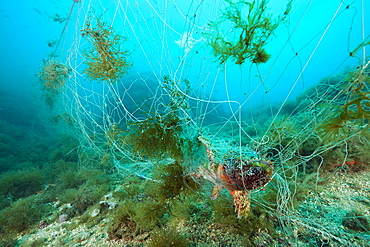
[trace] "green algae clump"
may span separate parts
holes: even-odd
[[[137,121],[128,124],[128,134],[124,142],[131,146],[133,153],[137,154],[143,158],[148,158],[152,160],[161,160],[167,158],[171,158],[181,162],[187,154],[192,156],[194,152],[193,148],[198,147],[199,143],[193,135],[194,133],[190,130],[187,117],[182,113],[190,109],[189,108],[186,95],[179,90],[175,82],[168,76],[164,76],[163,88],[168,94],[169,98],[165,100],[161,107],[165,107],[163,111],[152,112],[143,110],[144,114],[148,116],[145,120]],[[113,126],[109,134],[108,138],[113,140],[122,139],[121,130]],[[188,80],[184,80],[185,88],[184,92],[187,93],[191,84]]]
[[[33,195],[26,198],[23,198],[17,201],[10,206],[0,211],[0,238],[10,233],[16,233],[21,232],[30,228],[31,226],[36,225],[39,220],[47,213],[49,209],[49,205],[44,204],[39,202],[37,195]]]
[[[147,246],[150,247],[185,247],[190,246],[190,242],[175,229],[171,228],[169,229],[158,229],[152,232],[151,231],[151,236]]]
[[[187,174],[186,168],[178,162],[174,162],[166,165],[162,164],[156,165],[153,174],[154,179],[158,182],[150,188],[151,192],[159,201],[163,202],[174,198],[181,194],[188,196],[193,193],[199,190],[200,186],[194,178]]]
[[[329,119],[324,120],[317,128],[320,135],[326,138],[336,137],[340,134],[345,134],[349,132],[365,131],[368,127],[368,121],[370,121],[370,109],[369,111],[370,103],[370,92],[368,89],[370,81],[369,68],[361,68],[348,72],[348,74],[340,83],[343,92],[339,95],[338,100],[323,106],[329,109],[335,109],[335,111],[329,113]]]
[[[38,75],[42,83],[42,89],[48,91],[53,94],[58,94],[60,90],[65,84],[67,78],[68,78],[71,71],[71,68],[64,64],[56,60],[52,59],[45,61],[42,66]]]
[[[247,58],[254,64],[265,63],[269,60],[270,56],[265,50],[266,45],[270,39],[275,29],[279,26],[280,22],[284,21],[291,10],[292,4],[292,0],[288,1],[286,9],[282,17],[272,18],[271,14],[267,13],[267,8],[268,0],[256,1],[249,2],[244,0],[240,0],[236,2],[229,0],[225,0],[228,6],[223,10],[217,20],[209,23],[209,25],[212,31],[205,34],[208,43],[212,48],[214,54],[218,61],[222,64],[226,62],[230,57],[237,64],[242,65]]]
[[[41,83],[41,89],[43,90],[45,99],[47,104],[52,108],[57,100],[58,96],[62,91],[71,71],[70,67],[54,59],[49,59],[44,62],[38,73]]]
[[[181,122],[180,118],[173,114],[162,117],[151,117],[139,122],[135,122],[131,124],[134,130],[132,132],[129,136],[129,143],[132,145],[134,153],[138,153],[140,156],[144,156],[154,160],[159,160],[167,156],[178,160],[183,158],[183,152],[181,148],[182,144],[182,139],[180,134],[182,130]]]
[[[125,38],[115,33],[112,27],[103,22],[102,23],[99,17],[96,22],[96,26],[92,28],[90,22],[86,23],[86,28],[81,31],[82,36],[87,38],[91,44],[91,46],[83,51],[84,59],[85,57],[84,63],[86,67],[83,71],[89,80],[105,81],[113,83],[126,73],[131,64],[128,60],[129,51],[125,50],[121,50],[121,45],[125,42]]]

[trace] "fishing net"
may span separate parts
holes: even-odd
[[[83,0],[73,2],[63,32],[50,61],[45,64],[42,75],[53,105],[59,113],[58,118],[71,126],[81,145],[80,152],[92,153],[108,163],[107,168],[123,177],[134,176],[149,180],[156,163],[164,165],[177,162],[183,166],[187,174],[195,179],[202,177],[215,185],[211,195],[214,199],[220,195],[222,188],[226,188],[233,197],[238,217],[246,217],[253,206],[257,205],[277,219],[279,229],[291,243],[311,244],[350,245],[354,238],[364,237],[338,228],[337,214],[322,213],[330,187],[327,182],[338,169],[361,170],[368,162],[367,151],[369,144],[368,122],[370,118],[369,91],[369,63],[365,55],[370,41],[365,24],[365,7],[363,1],[260,1],[205,0],[201,1],[119,0]],[[349,210],[361,207],[359,202],[342,194]],[[330,202],[333,208],[342,206]]]

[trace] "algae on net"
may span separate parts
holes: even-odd
[[[240,0],[234,3],[232,0],[225,0],[228,6],[224,9],[216,21],[210,22],[209,25],[213,31],[205,34],[208,43],[212,48],[214,54],[218,61],[222,64],[226,62],[230,57],[237,64],[242,65],[247,58],[254,64],[265,63],[269,60],[270,56],[265,50],[265,46],[271,38],[271,35],[281,22],[285,20],[291,9],[293,0],[288,1],[286,9],[282,17],[273,18],[271,14],[267,13],[267,5],[270,0],[254,1],[250,1]],[[226,31],[223,27],[227,26],[228,22],[231,22],[231,27]]]
[[[45,100],[47,105],[52,109],[58,98],[58,95],[62,92],[67,79],[68,79],[70,72],[72,71],[70,67],[54,59],[49,59],[44,62],[38,74],[41,82],[41,88],[44,92],[43,96]]]
[[[338,100],[324,106],[331,110],[333,107],[336,111],[328,115],[330,118],[322,122],[318,127],[319,134],[323,135],[325,137],[329,137],[336,136],[342,133],[346,134],[350,130],[351,132],[364,131],[369,127],[368,123],[370,120],[370,90],[369,92],[370,75],[369,68],[365,67],[362,67],[349,72],[348,74],[344,79],[339,82],[342,91],[338,98]]]
[[[45,61],[38,74],[38,75],[42,83],[42,89],[52,94],[58,94],[60,90],[65,84],[67,78],[68,78],[71,71],[71,68],[64,64],[56,60],[52,59]]]
[[[115,34],[113,28],[105,23],[100,21],[98,17],[95,27],[91,27],[90,22],[87,22],[85,29],[81,30],[82,36],[87,38],[91,42],[91,46],[83,51],[83,54],[85,58],[84,63],[86,67],[83,71],[89,80],[106,81],[112,83],[119,79],[122,75],[126,73],[128,68],[131,67],[131,63],[128,61],[129,51],[120,49],[126,39],[118,34]]]
[[[176,160],[182,160],[183,156],[183,152],[182,148],[184,140],[181,135],[183,123],[179,117],[173,114],[169,114],[165,116],[151,117],[139,122],[135,122],[131,124],[133,130],[128,137],[128,142],[133,148],[134,153],[137,153],[141,156],[145,156],[155,160],[164,159],[162,158],[170,157]]]

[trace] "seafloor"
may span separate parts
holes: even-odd
[[[303,178],[306,188],[296,192],[298,196],[292,211],[282,216],[283,220],[269,208],[272,204],[262,202],[258,196],[252,198],[251,211],[248,216],[240,219],[236,217],[232,197],[225,190],[217,200],[210,200],[211,184],[206,181],[193,184],[188,180],[189,188],[176,187],[178,182],[184,180],[181,168],[175,166],[153,174],[152,179],[118,171],[112,168],[109,156],[84,150],[73,136],[54,131],[60,127],[55,119],[34,118],[37,114],[33,104],[17,100],[3,92],[0,106],[2,113],[0,123],[0,246],[261,246],[369,246],[370,236],[369,218],[370,214],[370,170],[367,164],[356,164],[355,159],[345,164],[332,161],[312,177]],[[267,187],[259,193],[269,193],[274,187]],[[315,181],[310,184],[308,180]]]

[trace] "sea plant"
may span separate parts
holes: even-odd
[[[159,164],[154,167],[153,178],[159,182],[153,185],[150,190],[154,190],[151,194],[155,195],[156,199],[163,202],[166,200],[172,199],[176,197],[181,193],[185,195],[189,195],[196,191],[200,189],[200,185],[186,172],[186,168],[181,164],[176,161],[169,164]]]
[[[179,160],[183,158],[183,152],[181,148],[183,140],[181,136],[182,128],[182,124],[180,118],[173,114],[163,116],[151,117],[139,122],[134,122],[129,125],[133,128],[129,137],[129,142],[133,147],[133,151],[143,157],[149,157],[150,159],[159,160],[163,158],[170,157]]]
[[[163,78],[163,85],[164,83],[163,89],[168,93],[169,97],[168,111],[175,113],[176,112],[177,113],[181,110],[188,110],[189,106],[187,98],[187,94],[189,93],[190,89],[190,82],[188,79],[184,79],[182,82],[184,85],[184,89],[185,90],[181,91],[178,84],[167,75],[166,74]]]
[[[84,59],[85,57],[84,63],[86,67],[83,71],[89,80],[105,81],[110,83],[114,83],[118,79],[124,74],[126,73],[131,64],[128,60],[129,52],[128,50],[122,50],[121,48],[126,39],[120,35],[116,34],[112,27],[106,23],[101,21],[101,18],[97,18],[94,28],[89,20],[86,24],[86,27],[81,31],[81,35],[86,38],[87,38],[91,45],[83,51]]]
[[[23,197],[27,197],[43,189],[43,184],[45,180],[45,176],[41,170],[34,168],[30,168],[30,169],[11,171],[4,173],[0,175],[0,195],[3,195],[7,197],[7,199],[15,200]]]
[[[0,211],[0,236],[4,234],[5,235],[14,232],[20,232],[29,228],[30,226],[35,225],[48,210],[49,206],[45,204],[38,201],[37,195],[33,195],[26,198],[20,199],[10,206]]]
[[[143,187],[139,187],[136,183],[143,182],[133,180],[125,186],[125,191],[116,192],[115,196],[122,198],[123,202],[114,210],[112,220],[109,224],[108,233],[109,237],[113,239],[129,239],[140,233],[151,231],[158,227],[164,227],[171,222],[176,222],[175,218],[181,215],[182,219],[189,219],[188,208],[193,208],[194,206],[189,204],[195,203],[187,197],[191,197],[200,187],[186,171],[186,168],[178,162],[166,164],[162,163],[156,165],[151,179],[146,179]]]
[[[187,101],[187,96],[190,86],[190,82],[186,79],[182,81],[185,86],[183,92],[180,88],[180,82],[176,82],[168,76],[164,76],[163,84],[162,88],[166,91],[168,98],[163,100],[158,107],[160,110],[153,112],[149,110],[141,109],[145,116],[148,116],[143,120],[135,121],[128,124],[128,135],[122,139],[122,130],[120,126],[113,125],[107,134],[107,141],[120,139],[122,143],[131,146],[134,153],[144,158],[148,158],[152,160],[161,160],[165,158],[171,158],[179,161],[183,161],[185,156],[191,159],[198,154],[192,149],[199,146],[199,141],[195,138],[196,133],[189,127],[188,111],[190,107]]]
[[[124,142],[124,134],[125,132],[122,127],[120,127],[117,123],[113,123],[106,132],[105,137],[107,141],[106,141],[105,145],[112,147],[114,144],[118,142],[119,143]]]
[[[354,131],[359,130],[363,131],[369,127],[367,123],[370,119],[370,96],[369,86],[370,80],[369,69],[365,67],[361,67],[347,73],[349,74],[340,83],[342,91],[337,100],[325,105],[326,108],[331,108],[336,109],[329,114],[329,119],[325,120],[318,126],[318,130],[321,135],[325,137],[331,137],[336,136],[342,133],[347,133],[350,131]],[[349,127],[352,123],[353,127]]]
[[[71,71],[70,67],[54,59],[50,59],[45,61],[44,61],[43,65],[40,70],[38,74],[41,82],[41,89],[45,92],[44,97],[47,104],[52,108],[57,100],[57,96],[60,94]]]
[[[42,89],[47,91],[52,94],[58,94],[65,83],[67,78],[68,78],[71,71],[70,67],[54,59],[45,60],[38,74],[40,79],[42,83]]]
[[[291,9],[293,0],[289,0],[285,11],[282,17],[273,18],[271,14],[267,12],[267,5],[270,0],[253,1],[239,0],[235,2],[232,0],[225,0],[227,6],[222,10],[217,20],[209,23],[210,28],[212,31],[205,33],[208,43],[212,48],[214,55],[221,64],[225,63],[228,59],[232,59],[237,64],[241,65],[247,59],[256,64],[268,62],[270,55],[266,52],[265,47],[270,40],[275,29],[279,26],[280,22],[285,20]],[[229,29],[229,23],[231,23],[231,27]]]
[[[366,216],[362,212],[354,210],[355,211],[348,211],[344,218],[343,216],[342,223],[342,225],[351,230],[359,232],[369,232],[370,230],[370,225],[368,220]]]
[[[151,236],[147,246],[150,247],[185,247],[190,246],[190,244],[188,240],[183,236],[175,229],[173,228],[169,228],[171,229],[158,229],[154,231],[151,232]]]

